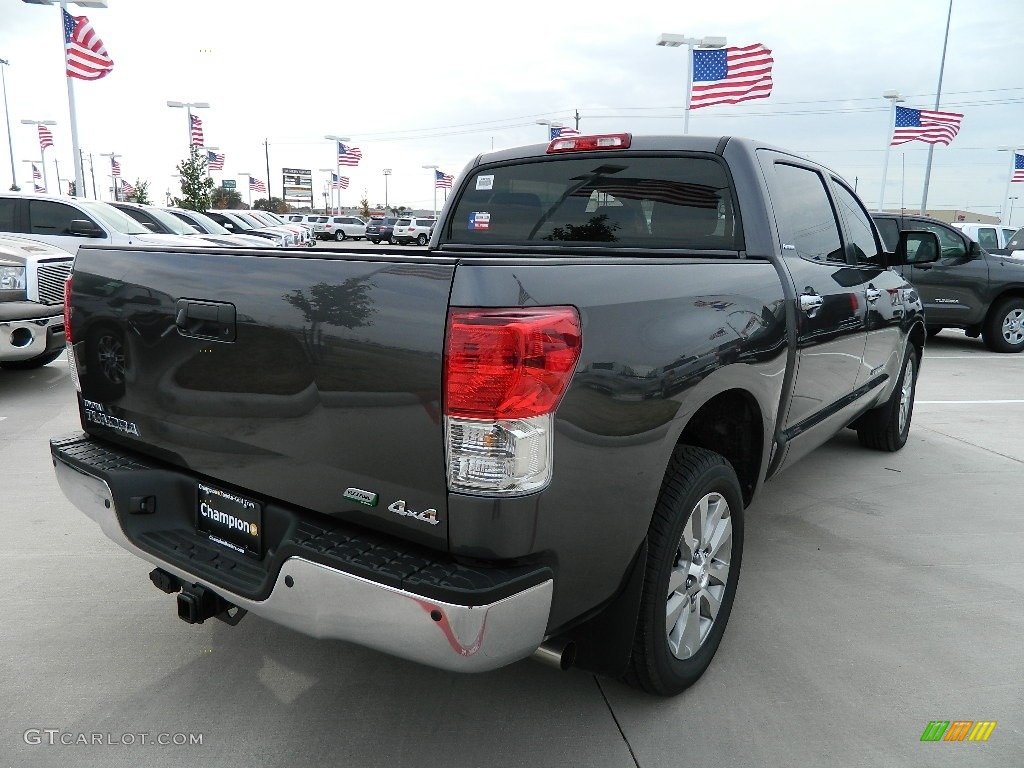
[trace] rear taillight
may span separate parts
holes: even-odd
[[[449,489],[493,495],[520,495],[546,487],[551,477],[554,412],[573,375],[580,353],[582,340],[578,312],[572,307],[495,309],[454,309],[449,312],[444,367],[444,407]]]
[[[551,141],[546,151],[548,153],[574,152],[611,149],[624,149],[629,147],[631,143],[631,134],[627,133],[612,134],[558,138]]]
[[[63,311],[64,329],[66,343],[72,344],[71,321],[71,276],[66,278],[64,285],[64,307]]]

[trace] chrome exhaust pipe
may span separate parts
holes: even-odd
[[[531,659],[563,671],[568,670],[575,662],[576,648],[575,643],[569,640],[555,638],[545,642],[532,654]]]

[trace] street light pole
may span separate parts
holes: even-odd
[[[327,199],[327,194],[325,194],[325,214],[330,214],[331,210],[340,210],[340,187],[338,190],[339,204],[337,208],[334,207],[334,200],[335,188],[333,184],[329,181],[327,185],[327,190],[330,195],[330,209],[328,208]],[[335,174],[335,169],[329,168],[320,168],[319,172],[330,174]],[[336,177],[340,180],[340,176]]]
[[[5,72],[4,68],[9,66],[9,60],[0,59],[0,81],[3,87],[4,104],[10,155],[11,172],[12,180],[11,191],[15,191],[20,188],[16,180],[16,170],[13,149],[13,141],[11,132],[6,90]]]
[[[881,188],[878,206],[878,211],[884,211],[884,201],[888,166],[890,154],[892,138],[892,133],[895,122],[895,111],[897,102],[905,101],[896,90],[888,90],[883,92],[882,97],[890,101],[889,119],[885,141],[885,148],[882,173]]]
[[[339,144],[350,141],[350,138],[336,135],[325,135],[325,139],[330,140],[334,142],[335,170],[336,174],[340,181],[340,159]],[[341,200],[340,188],[338,188],[338,205],[334,210],[340,213],[340,198]],[[332,205],[333,203],[333,195],[332,197]]]
[[[44,186],[49,194],[50,191],[48,181],[48,175],[45,164],[45,148],[40,144],[42,170]],[[49,126],[58,124],[53,120],[40,120],[22,119],[20,123],[25,124],[33,125],[37,127],[37,136],[38,134],[38,126],[43,125]],[[58,182],[58,191],[59,189],[59,180]]]
[[[437,217],[436,193],[437,185],[437,172],[440,166],[436,165],[422,165],[423,169],[432,169],[433,187],[433,215],[436,220]]]
[[[113,173],[113,166],[116,159],[124,155],[113,152],[110,153],[100,153],[100,156],[111,158],[110,159],[112,184],[114,193],[114,198],[116,202],[120,202],[120,186],[119,182],[120,176],[120,172],[116,177]]]
[[[165,105],[174,108],[184,108],[186,112],[189,141],[188,145],[190,154],[193,146],[192,139],[192,109],[210,108],[210,104],[206,102],[197,102],[193,103],[168,100]]]
[[[688,134],[689,116],[692,92],[692,80],[691,65],[693,47],[698,46],[704,48],[724,48],[727,43],[725,37],[717,36],[705,36],[700,38],[688,37],[679,34],[661,33],[655,45],[666,47],[679,47],[683,46],[687,47],[686,66],[686,85],[684,115],[684,134]]]
[[[953,0],[949,0],[949,3],[941,61],[934,109],[938,112],[940,104],[945,61],[948,42]],[[920,210],[920,216],[926,214],[930,178],[935,144],[930,142],[928,152]]]
[[[387,214],[388,208],[388,177],[392,174],[392,169],[388,168],[384,168],[383,172],[385,184],[385,214]]]

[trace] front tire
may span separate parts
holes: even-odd
[[[378,239],[371,239],[371,241],[374,245],[378,245],[380,242],[380,240]]]
[[[346,234],[343,230],[338,230],[335,234],[335,241],[344,241],[346,238]]]
[[[743,502],[738,479],[730,463],[719,454],[700,448],[680,445],[673,454],[648,532],[648,559],[630,666],[625,677],[626,682],[655,695],[674,696],[695,683],[709,666],[725,632],[737,588],[743,548]]]
[[[982,334],[985,345],[992,351],[1003,353],[1017,353],[1024,350],[1024,298],[1011,297],[1000,302],[991,312],[985,323]]]
[[[900,450],[907,442],[912,418],[919,364],[916,348],[909,345],[897,384],[886,404],[866,413],[856,423],[858,438],[861,445],[876,450],[892,452]]]

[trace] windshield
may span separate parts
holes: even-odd
[[[142,224],[121,211],[103,202],[93,201],[77,200],[76,203],[111,229],[122,234],[130,235],[139,234],[153,234],[150,230]]]
[[[481,245],[578,243],[664,249],[739,250],[741,239],[730,182],[722,164],[714,157],[677,156],[672,158],[619,155],[604,157],[558,158],[477,169],[453,210],[447,234],[449,242]]]
[[[177,212],[169,212],[186,222],[190,219],[196,222],[209,234],[232,234],[229,230],[213,219],[202,213],[193,211],[189,211],[187,215],[183,215]]]
[[[183,235],[195,235],[199,233],[196,228],[175,216],[162,210],[154,208],[144,208],[145,213],[158,221],[167,228],[174,234]]]

